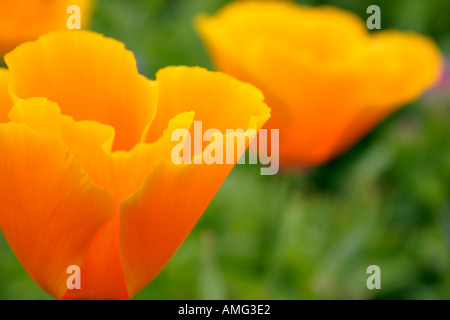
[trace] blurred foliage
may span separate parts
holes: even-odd
[[[295,172],[283,172],[276,176],[259,176],[259,166],[236,166],[192,232],[165,268],[150,285],[137,295],[135,299],[450,299],[450,125],[450,94],[434,89],[416,102],[393,115],[347,154],[321,167]],[[159,68],[169,65],[199,65],[212,69],[212,65],[192,25],[193,16],[201,12],[213,12],[227,2],[222,0],[100,0],[91,29],[122,41],[136,54],[140,72],[152,78]],[[317,1],[297,1],[313,5],[328,3],[353,11],[365,19],[367,6],[379,4],[382,14],[382,27],[416,31],[432,36],[446,53],[450,54],[450,31],[448,27],[450,2],[445,0],[403,0],[389,1],[349,0]],[[0,237],[0,299],[49,299],[24,271],[4,240]],[[366,289],[367,267],[373,264],[381,266],[381,290]]]

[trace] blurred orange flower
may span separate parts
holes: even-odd
[[[92,11],[93,0],[0,0],[0,56],[5,53],[11,50],[19,44],[29,40],[34,40],[40,35],[52,31],[67,28],[67,19],[71,16],[67,12],[67,8],[72,5],[78,5],[81,12],[81,21],[82,25],[87,25]]]
[[[0,125],[0,227],[13,251],[32,278],[47,292],[56,298],[109,299],[132,297],[155,277],[189,233],[234,165],[173,164],[170,151],[176,142],[171,142],[171,133],[178,128],[190,129],[194,119],[202,121],[204,129],[213,128],[226,132],[226,128],[259,129],[271,115],[260,91],[227,75],[199,68],[169,67],[159,71],[154,82],[138,74],[134,56],[119,42],[88,31],[57,31],[21,45],[4,57],[11,74],[3,69],[0,74],[0,102],[9,80],[9,93],[15,103],[9,113],[10,122]],[[81,265],[81,290],[68,290],[66,286],[69,265]],[[6,112],[12,102],[7,100],[0,110]]]
[[[272,116],[266,127],[280,129],[280,165],[315,165],[320,164],[344,152],[377,124],[402,105],[415,99],[438,80],[441,68],[441,58],[439,50],[431,40],[411,32],[385,31],[369,34],[365,24],[355,15],[336,8],[327,6],[315,8],[297,5],[286,1],[239,1],[230,4],[213,17],[201,15],[196,22],[197,28],[209,51],[218,70],[228,73],[240,80],[250,82],[262,90],[272,111]]]

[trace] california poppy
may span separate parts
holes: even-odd
[[[0,0],[0,56],[9,51],[22,42],[35,39],[40,35],[54,30],[67,29],[67,21],[70,16],[66,11],[69,6],[76,5],[80,8],[81,22],[83,26],[87,25],[92,10],[93,0]]]
[[[218,70],[228,73],[240,80],[252,83],[263,91],[267,103],[272,110],[272,117],[265,127],[280,129],[280,165],[315,165],[320,164],[342,153],[355,143],[378,123],[401,106],[415,99],[438,80],[441,67],[441,58],[438,48],[430,39],[411,32],[383,31],[370,34],[364,22],[353,14],[331,6],[313,7],[302,6],[286,1],[236,1],[226,6],[214,16],[201,15],[196,22],[197,28]]]
[[[194,119],[202,121],[204,129],[213,128],[226,132],[225,128],[259,129],[271,115],[260,91],[227,75],[195,67],[170,67],[160,70],[153,82],[138,73],[134,56],[119,42],[88,31],[58,31],[41,36],[37,41],[24,43],[5,56],[10,75],[2,71],[9,80],[9,92],[14,104],[8,114],[10,121],[0,125],[0,227],[13,251],[32,278],[47,292],[56,298],[81,299],[118,299],[132,297],[157,275],[190,231],[234,165],[176,164],[171,160],[172,141],[170,133],[179,128],[189,129]],[[72,265],[81,266],[81,289],[68,290],[66,283],[68,277],[67,268]],[[1,81],[0,96],[5,91],[5,81]]]

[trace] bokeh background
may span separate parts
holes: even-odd
[[[195,228],[162,272],[134,299],[450,299],[450,83],[446,82],[390,117],[348,153],[320,167],[280,173],[276,176],[259,176],[259,166],[236,166],[215,197]],[[122,41],[136,56],[140,72],[153,79],[157,70],[168,65],[199,65],[212,70],[213,66],[193,27],[193,16],[203,12],[213,12],[229,1],[219,0],[99,0],[90,29]],[[381,9],[383,29],[413,30],[433,37],[446,55],[450,54],[450,0],[391,0],[381,1],[351,0],[317,1],[296,1],[308,5],[331,4],[354,12],[366,20],[368,5],[377,4]],[[51,299],[30,278],[17,260],[0,233],[0,299]],[[368,290],[366,268],[374,264],[381,267],[381,290]]]

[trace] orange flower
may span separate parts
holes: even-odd
[[[320,164],[343,152],[355,143],[378,123],[402,105],[415,99],[438,79],[441,68],[441,57],[438,49],[431,40],[410,32],[384,31],[370,34],[362,21],[352,14],[330,6],[314,8],[283,1],[269,2],[242,1],[229,4],[214,17],[200,16],[196,25],[218,69],[257,86],[263,91],[267,102],[273,112],[267,128],[280,128],[280,165],[313,165]]]
[[[119,42],[88,31],[58,31],[42,36],[36,41],[23,44],[4,57],[10,71],[9,92],[15,103],[9,113],[10,122],[0,125],[0,226],[9,244],[31,277],[47,292],[56,298],[95,298],[108,299],[132,297],[156,276],[190,231],[234,165],[174,164],[171,159],[171,151],[175,143],[170,140],[173,129],[189,129],[194,119],[202,121],[204,129],[215,128],[225,132],[225,128],[259,129],[269,117],[269,111],[259,90],[221,73],[210,72],[201,68],[169,67],[159,71],[154,82],[138,74],[134,56]],[[81,290],[66,290],[67,268],[71,265],[81,266]],[[1,81],[0,96],[5,90],[5,81]]]
[[[54,30],[67,29],[67,19],[71,16],[67,12],[67,8],[72,5],[78,5],[81,12],[81,22],[84,26],[88,22],[92,7],[92,0],[0,0],[0,55],[9,51],[21,43],[30,40],[34,40],[40,35]]]

